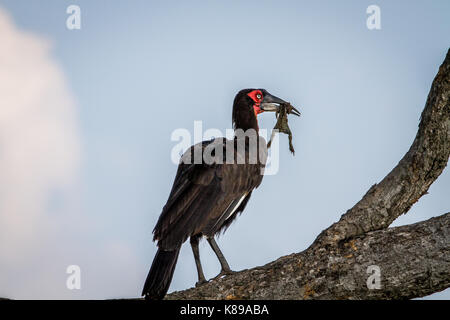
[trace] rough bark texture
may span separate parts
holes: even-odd
[[[445,168],[450,154],[450,49],[433,82],[421,119],[418,132],[411,147],[395,168],[379,183],[372,186],[362,199],[342,216],[340,220],[321,233],[310,247],[303,252],[283,257],[264,266],[242,271],[227,277],[211,281],[199,287],[169,294],[166,299],[384,299],[421,297],[450,287],[450,213],[416,224],[394,228],[387,228],[395,219],[408,211],[415,202],[424,194]],[[369,276],[367,268],[372,265],[379,266],[381,274],[381,289],[368,289],[367,280]]]
[[[301,253],[288,255],[264,266],[242,271],[230,276],[210,282],[197,288],[170,294],[166,299],[352,299],[411,298],[424,296],[444,289],[450,286],[450,212],[440,217],[412,225],[370,232],[362,236],[339,242],[335,245],[309,249]],[[381,272],[381,289],[368,289],[367,284],[368,275],[367,270],[370,265],[377,265]]]
[[[317,244],[337,241],[352,236],[375,230],[386,228],[400,215],[406,213],[419,198],[426,193],[430,186],[442,172],[446,166],[450,153],[450,49],[433,82],[425,107],[422,113],[418,132],[412,145],[409,150],[394,169],[378,184],[373,185],[362,199],[352,208],[343,215],[339,221],[321,233],[316,241]]]

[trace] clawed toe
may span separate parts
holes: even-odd
[[[236,271],[228,270],[222,270],[217,276],[213,278],[215,280],[221,278],[225,276],[231,275],[235,273],[236,273]]]
[[[208,282],[206,279],[202,279],[202,280],[197,281],[195,285],[195,287],[201,286],[202,285]]]

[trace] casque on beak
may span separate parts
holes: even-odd
[[[281,104],[288,104],[287,102],[281,99],[266,92],[264,96],[263,100],[260,105],[261,110],[265,112],[279,112]],[[292,109],[290,113],[295,115],[300,117],[300,113],[296,108],[292,107]]]

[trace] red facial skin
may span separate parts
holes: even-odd
[[[256,117],[259,113],[265,112],[260,108],[260,104],[262,100],[263,96],[261,91],[259,90],[254,90],[247,94],[255,103],[253,106],[255,114]]]

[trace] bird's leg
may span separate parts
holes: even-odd
[[[195,261],[198,275],[198,281],[195,286],[198,286],[207,282],[204,275],[200,259],[199,248],[199,236],[190,236],[190,241]]]
[[[230,269],[229,265],[220,249],[217,244],[213,236],[207,238],[208,241],[211,247],[215,253],[221,265],[221,271],[218,276],[214,277],[217,278],[226,275],[232,274],[234,272]]]

